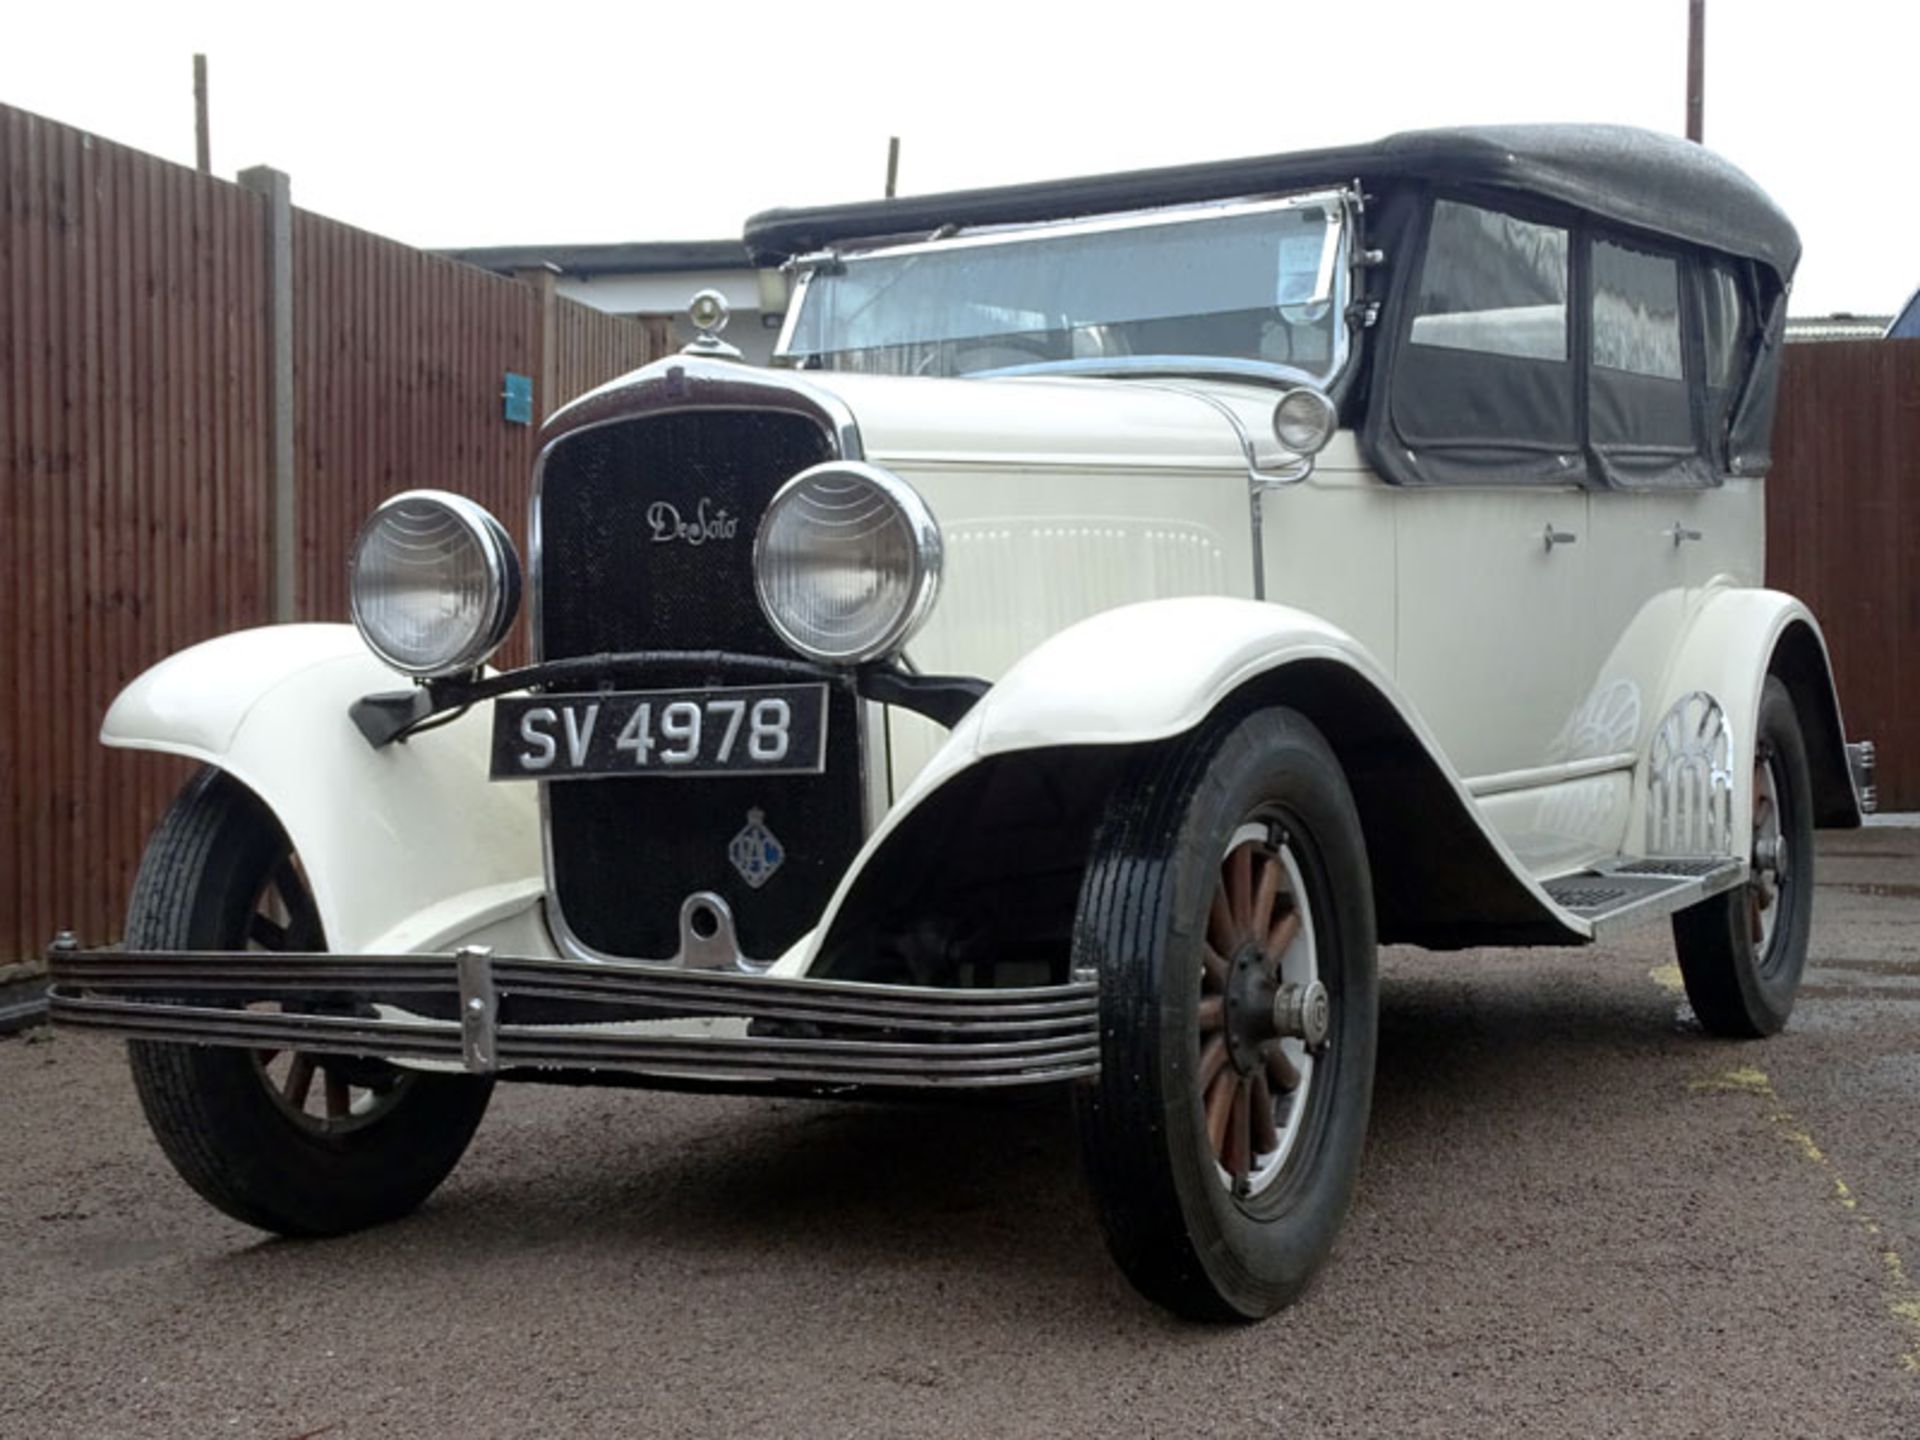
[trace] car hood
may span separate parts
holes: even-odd
[[[1032,463],[1091,467],[1246,467],[1250,443],[1262,459],[1279,453],[1268,425],[1275,394],[1262,388],[1171,379],[1139,380],[1037,377],[945,379],[806,372],[805,382],[838,398],[853,415],[868,460],[910,468],[928,465]]]

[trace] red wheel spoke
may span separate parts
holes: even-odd
[[[1301,1074],[1276,1040],[1269,1045],[1265,1053],[1265,1062],[1267,1074],[1273,1088],[1280,1093],[1290,1093],[1299,1087]]]
[[[325,1071],[325,1102],[327,1119],[342,1119],[348,1116],[351,1108],[350,1089],[345,1079],[329,1070]]]
[[[317,909],[310,892],[293,858],[289,857],[277,867],[272,877],[271,888],[279,897],[287,915],[287,931],[291,941],[288,948],[309,949],[324,945]]]
[[[1221,1156],[1235,1095],[1238,1090],[1238,1076],[1228,1068],[1218,1074],[1207,1091],[1206,1122],[1211,1152],[1217,1156]]]
[[[1230,906],[1224,883],[1215,887],[1209,919],[1208,944],[1223,956],[1237,949],[1238,942]]]
[[[1265,1074],[1256,1071],[1252,1078],[1250,1099],[1253,1149],[1256,1155],[1273,1154],[1279,1147],[1279,1137],[1274,1117],[1272,1093]]]
[[[1223,1029],[1225,1020],[1225,998],[1219,994],[1201,999],[1198,1009],[1198,1027],[1203,1034]]]
[[[269,951],[279,952],[287,950],[287,928],[264,914],[255,913],[249,921],[249,939]]]
[[[1283,868],[1277,856],[1265,855],[1263,861],[1252,905],[1249,928],[1250,934],[1257,938],[1267,934],[1273,922],[1273,912],[1283,874]]]
[[[1231,1110],[1226,1129],[1226,1148],[1222,1162],[1236,1183],[1244,1181],[1250,1169],[1250,1086],[1243,1078],[1233,1086]]]
[[[1199,1093],[1205,1095],[1227,1061],[1228,1051],[1224,1036],[1216,1035],[1207,1041],[1200,1054],[1197,1077]]]
[[[316,1067],[312,1056],[302,1053],[294,1053],[283,1090],[288,1103],[296,1110],[304,1109],[311,1087]]]
[[[1248,843],[1236,847],[1228,857],[1225,868],[1226,881],[1236,941],[1251,932],[1252,874],[1253,846]]]
[[[1209,945],[1203,949],[1203,960],[1204,984],[1210,984],[1215,990],[1224,990],[1228,981],[1229,968],[1226,960]]]
[[[1272,927],[1266,938],[1264,948],[1264,957],[1269,967],[1277,966],[1284,953],[1294,942],[1301,928],[1301,922],[1298,910],[1291,910]]]

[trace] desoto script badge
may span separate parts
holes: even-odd
[[[734,867],[750,887],[758,890],[783,863],[785,849],[763,822],[764,812],[756,808],[748,811],[748,823],[732,840],[729,847],[729,857]]]
[[[684,517],[678,507],[667,501],[654,501],[647,510],[647,521],[654,544],[681,541],[693,546],[700,546],[712,540],[734,540],[738,530],[739,520],[723,508],[709,509],[709,499],[702,497],[691,517]]]

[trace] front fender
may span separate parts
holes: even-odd
[[[1314,659],[1333,660],[1359,673],[1377,690],[1391,695],[1394,685],[1363,644],[1315,615],[1277,604],[1220,597],[1190,597],[1143,602],[1103,612],[1055,634],[1019,660],[954,730],[902,797],[903,805],[980,759],[1030,749],[1085,745],[1134,745],[1168,738],[1191,730],[1227,697],[1253,677],[1285,664]],[[1393,702],[1425,737],[1424,727],[1397,696]]]
[[[100,739],[108,746],[180,755],[226,771],[259,796],[280,821],[304,865],[333,951],[411,950],[530,907],[543,891],[543,869],[535,787],[488,783],[490,703],[460,719],[375,751],[349,719],[349,705],[361,696],[405,683],[373,656],[349,625],[281,625],[241,632],[196,645],[153,666],[121,691],[105,717]]]
[[[814,934],[783,961],[789,972],[809,972],[858,920],[849,917],[931,863],[951,867],[969,837],[949,831],[934,802],[960,779],[1016,757],[1123,750],[1184,734],[1234,698],[1298,708],[1325,731],[1354,788],[1376,871],[1391,872],[1401,913],[1383,917],[1383,933],[1445,944],[1468,932],[1477,906],[1489,929],[1518,943],[1579,943],[1591,937],[1591,926],[1556,905],[1479,813],[1426,727],[1366,648],[1342,630],[1311,614],[1280,605],[1220,596],[1148,601],[1101,613],[1055,634],[1021,659],[966,716],[907,788],[855,859]],[[1427,884],[1450,887],[1464,909],[1447,913],[1420,897]],[[915,826],[923,812],[940,820]],[[936,845],[938,860],[918,855]],[[1114,778],[1108,767],[1092,783]]]

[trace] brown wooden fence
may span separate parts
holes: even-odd
[[[1775,463],[1768,485],[1768,582],[1806,600],[1820,620],[1829,644],[1848,732],[1878,744],[1881,809],[1920,811],[1920,341],[1856,341],[1788,346],[1775,437]]]
[[[187,771],[179,762],[101,750],[94,737],[106,705],[123,684],[165,654],[214,635],[268,620],[271,608],[268,202],[262,195],[0,105],[0,702],[0,964],[34,956],[59,924],[94,938],[114,936],[144,836]],[[293,218],[297,611],[302,618],[343,619],[345,547],[370,506],[395,489],[426,484],[474,495],[520,533],[537,431],[503,419],[501,391],[508,370],[546,380],[540,410],[661,353],[664,328],[617,319],[524,285],[295,210]]]
[[[111,695],[148,664],[192,642],[266,620],[270,611],[267,200],[260,195],[7,107],[0,107],[0,797],[0,963],[34,955],[57,924],[113,935],[145,833],[185,774],[179,763],[101,751],[93,736]],[[475,495],[520,534],[536,432],[503,420],[500,393],[507,370],[537,377],[541,409],[661,353],[665,332],[589,311],[540,287],[492,275],[295,211],[293,259],[299,614],[344,619],[344,547],[369,506],[394,489],[429,484]],[[1884,806],[1920,809],[1920,341],[1797,346],[1788,352],[1769,501],[1769,581],[1809,600],[1828,632],[1850,732],[1880,741]]]

